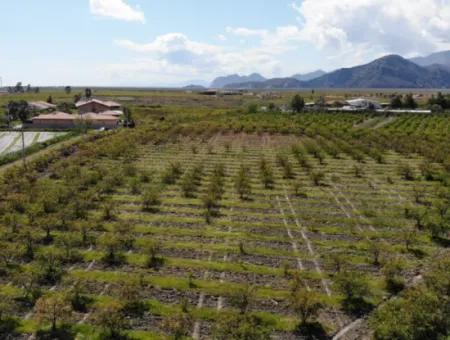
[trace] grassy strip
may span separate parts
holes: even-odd
[[[21,138],[21,136],[19,133],[13,140],[2,153],[3,157],[2,155],[3,158],[5,154],[6,156],[9,152],[16,144]]]
[[[71,138],[77,135],[77,132],[69,132],[69,133],[62,135],[40,143],[36,143],[30,146],[25,149],[25,156],[28,156],[44,149],[51,145],[56,144]],[[0,156],[0,166],[10,163],[14,162],[22,157],[22,151],[18,151],[11,153]]]

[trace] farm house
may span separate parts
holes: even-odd
[[[32,123],[30,127],[41,129],[70,129],[75,127],[82,123],[87,123],[92,128],[102,128],[113,129],[118,128],[119,120],[116,116],[92,113],[88,113],[80,115],[78,114],[70,114],[62,112],[55,112],[53,113],[40,115],[31,119]]]
[[[42,101],[35,101],[31,102],[28,102],[29,107],[34,110],[39,111],[43,111],[56,109],[57,107],[56,105]]]
[[[109,112],[108,115],[111,115],[110,111],[114,112],[114,115],[122,115],[122,112],[120,110],[121,106],[119,103],[111,101],[103,101],[96,99],[92,99],[85,101],[80,101],[75,104],[78,109],[80,114],[90,113],[94,113],[105,114],[105,112]]]

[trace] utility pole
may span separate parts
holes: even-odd
[[[26,168],[25,151],[25,144],[24,129],[23,124],[21,130],[22,147],[22,155],[23,167]]]

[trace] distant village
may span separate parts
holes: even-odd
[[[24,128],[49,129],[72,129],[83,124],[87,125],[89,128],[98,129],[102,128],[107,129],[114,129],[119,127],[120,118],[123,114],[120,104],[113,101],[104,101],[97,99],[81,100],[75,103],[78,113],[74,114],[58,111],[56,105],[43,101],[29,102],[29,107],[36,112],[41,112],[39,115],[32,118],[24,124]]]
[[[375,100],[362,97],[345,100],[337,100],[327,101],[322,97],[313,102],[303,102],[302,110],[307,111],[314,111],[347,112],[360,112],[369,111],[383,113],[432,113],[433,109],[419,109],[417,103],[418,95],[407,94],[404,98],[410,102],[405,106],[402,102],[402,97],[394,94],[390,102],[379,102]],[[198,92],[201,95],[220,97],[242,95],[240,96],[255,97],[264,100],[276,100],[282,97],[279,92],[253,92],[245,90],[233,90],[210,89]],[[295,111],[290,104],[279,105],[271,104],[272,105],[258,107],[258,111],[262,112],[279,111],[287,113]],[[191,90],[188,90],[187,93],[195,93]]]

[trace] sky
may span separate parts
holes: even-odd
[[[224,1],[200,0],[0,0],[0,14],[3,24],[0,33],[0,75],[4,85],[12,85],[19,81],[36,86],[177,86],[192,83],[207,84],[217,76],[237,73],[246,74],[257,72],[266,77],[282,77],[322,69],[326,71],[365,63],[387,54],[398,54],[409,57],[450,49],[450,0],[230,0]]]

